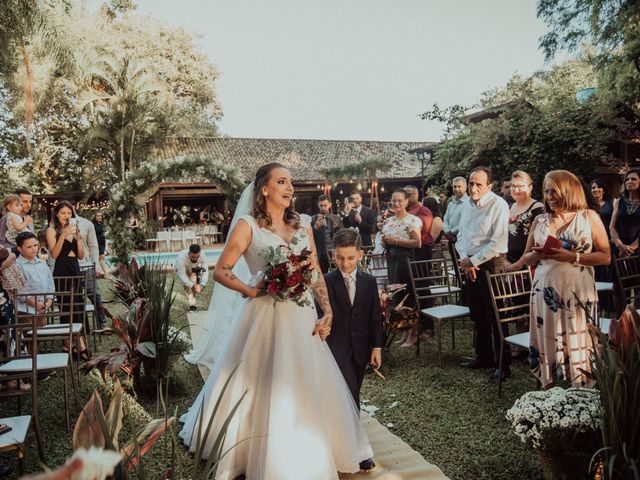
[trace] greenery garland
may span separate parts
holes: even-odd
[[[175,182],[192,183],[200,182],[213,183],[227,196],[228,201],[232,204],[236,202],[244,186],[235,167],[219,164],[206,157],[185,157],[178,161],[150,161],[143,163],[134,171],[128,171],[124,181],[115,184],[111,190],[109,205],[105,221],[116,258],[120,262],[126,265],[129,260],[129,253],[134,249],[134,237],[133,232],[128,226],[128,221],[131,216],[139,217],[143,205],[137,202],[136,198],[143,192],[148,191],[161,183]]]
[[[376,156],[371,156],[359,162],[346,164],[335,167],[321,170],[326,177],[328,182],[332,183],[346,180],[357,179],[372,179],[376,177],[377,171],[387,171],[391,169],[393,165],[390,161]]]

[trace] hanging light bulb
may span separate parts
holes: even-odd
[[[382,185],[380,189],[381,192],[384,192],[385,190],[384,185]]]
[[[362,189],[362,184],[360,183],[358,183],[356,187],[359,191],[360,190]]]
[[[317,184],[317,189],[321,189],[321,188],[320,184]]]
[[[339,191],[340,195],[344,194],[343,193],[343,190],[342,189]]]
[[[370,193],[371,193],[371,188],[368,188],[367,192]]]

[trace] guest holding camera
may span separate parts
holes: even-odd
[[[372,234],[375,228],[375,220],[376,216],[374,210],[363,205],[362,202],[362,195],[358,190],[353,190],[345,203],[343,212],[341,213],[343,222],[345,228],[357,228],[361,237],[363,247],[372,247]]]
[[[206,285],[208,280],[208,265],[205,257],[201,252],[201,247],[196,244],[191,244],[188,249],[179,253],[176,263],[177,276],[183,284],[188,300],[189,310],[197,310],[196,303],[196,295],[200,293]]]
[[[320,267],[323,274],[328,273],[330,264],[329,257],[329,250],[333,249],[333,235],[343,227],[340,217],[331,212],[331,199],[325,194],[319,196],[317,205],[320,212],[311,218],[311,224],[313,228],[313,235]]]

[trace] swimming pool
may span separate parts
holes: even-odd
[[[168,267],[175,268],[175,262],[180,252],[137,252],[131,255],[140,264],[162,264]],[[211,249],[203,249],[201,251],[205,256],[210,266],[217,262],[221,252],[220,249],[213,250]],[[107,262],[111,264],[110,258]]]

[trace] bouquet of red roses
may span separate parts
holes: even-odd
[[[305,248],[297,254],[286,246],[282,245],[278,247],[269,247],[264,253],[268,267],[264,275],[265,291],[277,301],[293,300],[300,306],[308,306],[313,304],[306,293],[315,280],[316,274],[310,259],[311,251]]]

